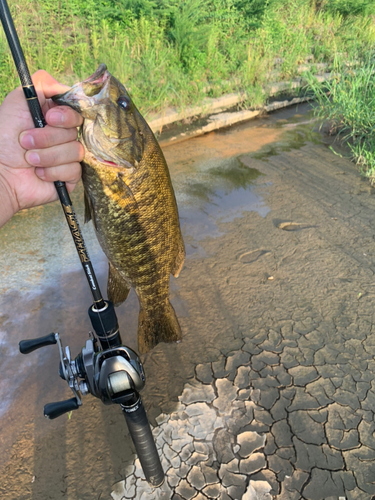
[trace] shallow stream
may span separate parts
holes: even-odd
[[[51,357],[56,358],[53,348],[46,348],[28,356],[18,354],[18,340],[45,335],[53,331],[60,331],[65,342],[79,349],[91,327],[85,313],[91,302],[88,287],[59,203],[49,205],[19,212],[0,232],[0,271],[2,278],[0,285],[0,345],[1,349],[0,372],[6,376],[0,387],[0,418],[8,409],[32,370],[43,387],[46,382],[54,394],[60,385],[59,378],[51,385],[55,372],[46,374],[43,362]],[[252,166],[253,159],[265,159],[282,151],[299,148],[308,142],[320,142],[320,135],[312,130],[313,119],[308,105],[302,105],[299,110],[295,108],[279,111],[268,117],[254,120],[232,128],[166,147],[164,151],[170,170],[178,204],[181,224],[188,259],[205,256],[204,240],[222,235],[227,223],[249,211],[255,211],[263,217],[270,211],[256,187],[267,184],[267,178]],[[104,295],[106,291],[107,261],[96,239],[91,223],[83,224],[84,207],[82,185],[72,195],[72,201],[81,224],[86,244]],[[135,350],[138,308],[137,296],[132,292],[124,305],[118,309],[123,341]],[[188,306],[179,299],[179,281],[171,279],[171,297],[179,316],[188,314]],[[1,438],[8,440],[9,434]]]
[[[174,408],[177,398],[187,379],[193,377],[196,364],[215,360],[220,353],[238,349],[244,335],[250,335],[253,318],[268,317],[275,309],[273,305],[260,314],[263,292],[270,304],[279,264],[275,265],[278,248],[286,249],[283,264],[293,261],[295,248],[318,223],[309,221],[309,212],[303,213],[304,202],[298,205],[288,191],[294,189],[293,182],[275,187],[275,180],[289,169],[288,152],[293,152],[296,171],[304,160],[300,150],[316,146],[326,154],[321,135],[316,129],[310,106],[306,104],[276,112],[269,116],[163,148],[176,194],[187,255],[184,268],[178,280],[171,279],[171,298],[182,326],[183,340],[180,345],[160,345],[144,357],[146,376],[151,373],[145,392],[145,400],[151,419]],[[18,353],[18,341],[60,331],[64,345],[70,345],[73,357],[80,351],[91,327],[86,312],[91,303],[90,293],[60,206],[55,204],[18,213],[0,232],[0,374],[0,446],[5,452],[0,458],[0,465],[16,471],[21,455],[26,465],[13,477],[7,475],[9,498],[93,499],[92,492],[102,491],[107,499],[113,483],[122,477],[122,464],[131,457],[131,449],[119,448],[112,425],[119,422],[116,411],[88,397],[83,401],[84,407],[74,414],[71,421],[65,417],[46,423],[42,415],[44,404],[71,397],[65,383],[58,377],[58,352],[54,345],[24,356]],[[102,291],[106,295],[107,261],[96,240],[91,224],[83,225],[83,193],[81,185],[71,196]],[[137,350],[138,302],[132,291],[127,300],[117,311],[124,344]],[[270,222],[271,204],[269,194],[273,189],[278,199],[277,217]],[[266,165],[275,157],[281,157],[280,167],[273,171]],[[290,296],[278,290],[279,311],[283,314],[282,300]],[[109,451],[98,452],[95,440],[109,447]],[[297,220],[289,218],[293,207],[302,216]],[[285,282],[278,286],[288,286],[290,276],[282,276]],[[24,496],[16,494],[17,489],[31,493]],[[93,439],[92,428],[96,432],[101,432]],[[104,420],[111,425],[98,425]],[[285,191],[285,209],[282,202]]]

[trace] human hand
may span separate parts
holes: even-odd
[[[41,129],[34,128],[33,122],[22,88],[18,87],[6,97],[0,107],[0,227],[19,210],[36,206],[56,200],[58,196],[53,182],[58,180],[66,182],[67,189],[71,193],[81,176],[80,162],[84,155],[84,148],[77,140],[77,127],[82,124],[82,117],[74,110],[66,106],[57,106],[49,97],[66,91],[70,88],[61,84],[45,71],[41,70],[33,75],[32,79],[48,126]]]

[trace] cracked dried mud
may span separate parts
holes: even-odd
[[[143,396],[167,478],[161,488],[152,490],[145,480],[120,411],[87,396],[80,411],[47,423],[41,414],[44,403],[71,397],[57,375],[58,353],[48,347],[24,358],[17,354],[18,340],[58,330],[75,355],[83,344],[89,327],[85,311],[91,301],[74,256],[57,206],[21,214],[1,230],[2,311],[0,315],[1,423],[0,495],[3,500],[191,500],[369,500],[375,497],[375,478],[374,284],[375,252],[374,191],[349,160],[331,153],[331,139],[318,132],[308,105],[273,113],[268,117],[164,149],[176,190],[188,256],[179,280],[173,280],[171,296],[181,323],[184,338],[179,344],[160,344],[143,358],[147,380]],[[136,349],[137,303],[134,294],[118,311],[124,343]],[[90,230],[86,229],[88,244],[104,290],[107,266]],[[60,234],[50,241],[51,224]],[[58,256],[59,264],[49,266],[52,256]],[[81,207],[81,192],[76,193],[75,202]],[[38,269],[37,259],[45,259]]]

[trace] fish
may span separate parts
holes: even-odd
[[[85,222],[92,220],[98,240],[109,262],[108,284],[107,289],[108,299],[117,306],[125,301],[132,287],[135,291],[140,305],[138,323],[138,349],[140,353],[147,353],[160,342],[175,342],[181,340],[181,328],[174,309],[169,299],[169,288],[170,274],[177,278],[185,260],[185,249],[180,227],[178,209],[168,167],[161,149],[148,124],[136,107],[126,89],[108,70],[105,64],[101,64],[89,78],[75,85],[69,90],[52,98],[57,104],[69,106],[81,114],[84,120],[79,136],[86,152],[81,164],[85,204]]]

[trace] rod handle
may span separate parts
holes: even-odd
[[[37,349],[48,345],[52,345],[57,343],[56,337],[54,332],[50,334],[43,337],[35,338],[36,339],[23,340],[19,342],[19,349],[22,354],[27,354],[32,352]]]
[[[161,463],[154,439],[146,413],[140,397],[134,405],[129,406],[121,405],[122,410],[132,439],[146,479],[148,483],[154,487],[159,487],[163,484],[165,476]]]
[[[74,397],[70,399],[63,401],[46,404],[44,407],[44,416],[49,419],[54,419],[66,413],[79,408],[78,400]]]

